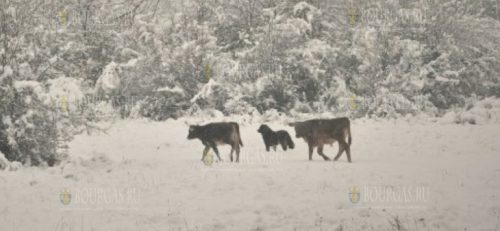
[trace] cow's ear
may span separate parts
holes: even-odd
[[[289,126],[294,127],[296,124],[297,123],[288,123]]]

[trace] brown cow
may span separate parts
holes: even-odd
[[[337,161],[343,152],[346,151],[348,160],[348,162],[351,162],[350,146],[352,142],[352,139],[350,127],[350,122],[348,118],[342,117],[344,118],[328,119],[317,119],[293,123],[289,125],[294,126],[297,138],[303,138],[309,147],[309,160],[312,160],[313,148],[318,147],[317,151],[319,155],[323,157],[325,161],[330,160],[323,152],[323,145],[328,144],[333,145],[336,141],[339,142],[339,150],[333,161]],[[346,137],[348,137],[347,143],[346,141]]]

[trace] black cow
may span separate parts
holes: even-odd
[[[205,147],[202,158],[202,161],[210,148],[212,148],[214,151],[219,161],[221,161],[217,145],[221,145],[226,144],[231,145],[230,159],[233,163],[233,152],[236,151],[236,162],[239,162],[240,146],[244,146],[243,145],[239,131],[239,125],[234,122],[223,122],[219,123],[211,123],[203,126],[195,125],[190,126],[189,129],[188,139],[193,139],[197,138],[200,139]]]

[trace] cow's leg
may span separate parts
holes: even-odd
[[[287,149],[287,144],[285,140],[282,140],[281,142],[281,146],[284,151],[288,150]]]
[[[221,157],[220,157],[218,149],[216,144],[212,142],[210,144],[211,147],[214,151],[218,159],[218,161],[222,161]]]
[[[344,142],[345,143],[345,147],[348,160],[349,163],[352,163],[351,158],[350,145]]]
[[[337,161],[340,157],[342,154],[344,150],[343,146],[339,141],[339,149],[337,154],[334,159],[334,161]]]
[[[324,156],[323,149],[323,145],[319,145],[321,146],[318,146],[317,151],[319,155],[323,157],[325,161],[327,161],[331,159],[325,155]]]
[[[313,144],[310,142],[308,143],[309,151],[309,160],[312,161],[312,156],[314,148]]]
[[[230,156],[230,161],[233,162],[233,153],[235,149],[234,147],[236,146],[232,145],[231,147]]]
[[[276,149],[277,145],[273,145],[273,149],[276,153]]]
[[[240,149],[239,143],[238,145],[237,143],[235,148],[236,152],[236,162],[239,163]]]
[[[342,145],[342,147],[346,152],[349,164],[350,163],[352,162],[351,160],[350,149],[349,145],[344,141],[346,140],[340,139],[339,141],[339,145]]]
[[[201,161],[203,161],[206,156],[207,155],[210,148],[210,146],[205,146],[202,156]]]

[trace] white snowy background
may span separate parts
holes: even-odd
[[[26,168],[0,174],[1,185],[0,196],[2,229],[9,230],[288,230],[498,230],[500,220],[500,182],[498,125],[456,125],[403,119],[390,121],[357,120],[353,122],[353,163],[348,164],[344,155],[338,162],[325,162],[315,153],[313,161],[307,161],[307,146],[302,140],[296,140],[296,149],[287,152],[279,151],[266,153],[258,130],[259,120],[243,122],[241,128],[244,145],[241,155],[242,164],[228,164],[229,147],[220,149],[225,162],[206,166],[200,160],[203,147],[199,141],[188,141],[186,121],[153,122],[142,120],[120,121],[106,134],[77,136],[70,146],[70,160],[58,166],[46,169]],[[360,200],[356,205],[349,200],[350,187],[359,187],[363,195],[365,187],[382,190],[393,190],[372,195],[375,201]],[[404,193],[397,188],[412,191],[426,189],[423,200],[403,199]],[[60,195],[66,188],[74,196],[67,206],[61,202]],[[270,123],[273,128],[294,131],[282,123]],[[332,158],[337,150],[336,146],[325,151]],[[117,196],[116,192],[125,192],[125,199]]]

